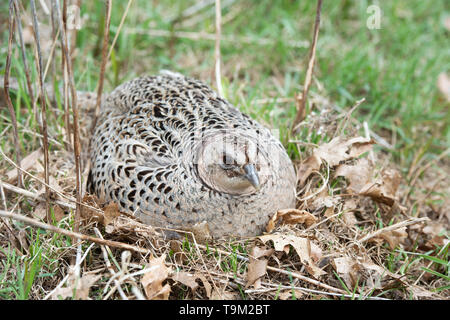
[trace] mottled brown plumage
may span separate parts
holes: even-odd
[[[88,181],[88,190],[103,200],[117,202],[122,210],[132,213],[146,223],[163,227],[188,229],[194,224],[206,221],[212,236],[253,236],[262,232],[269,218],[279,209],[293,207],[295,203],[295,173],[291,162],[280,142],[268,130],[232,106],[202,82],[173,73],[167,72],[156,76],[142,77],[121,85],[102,101],[102,110],[92,141],[92,166]]]

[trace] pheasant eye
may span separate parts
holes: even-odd
[[[223,164],[226,165],[231,165],[235,163],[234,159],[225,154],[224,153],[222,160]]]

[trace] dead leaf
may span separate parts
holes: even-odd
[[[198,272],[194,275],[199,279],[200,279],[203,284],[204,288],[205,288],[206,294],[208,298],[211,298],[211,289],[212,289],[211,285],[207,280],[204,275]]]
[[[259,259],[265,256],[269,256],[273,253],[273,249],[269,249],[263,248],[256,246],[254,246],[251,250],[249,258],[250,262],[248,266],[247,277],[247,282],[245,287],[252,285],[256,288],[260,288],[260,278],[266,274],[268,262],[267,259]]]
[[[164,253],[161,257],[157,258],[151,257],[148,265],[147,266],[150,270],[142,276],[141,282],[144,288],[148,300],[167,300],[169,296],[171,290],[169,284],[163,285],[163,282],[168,278],[169,270],[164,263],[166,256]]]
[[[41,220],[45,220],[46,218],[46,206],[44,202],[39,202],[34,209],[33,214],[34,217],[39,219]]]
[[[300,166],[297,172],[297,178],[301,187],[313,171],[318,171],[323,161],[327,162],[330,167],[333,167],[339,164],[340,162],[356,158],[366,152],[371,150],[372,146],[375,142],[364,137],[355,137],[348,140],[344,140],[340,137],[336,137],[329,142],[321,145],[313,151],[313,154],[304,161]]]
[[[277,222],[281,222],[283,224],[300,224],[298,223],[305,224],[307,228],[317,222],[317,218],[310,213],[304,210],[292,209],[283,209],[277,211],[275,215],[270,219],[266,227],[266,232],[271,232],[276,226]]]
[[[447,230],[444,224],[434,221],[428,221],[424,227],[423,226],[422,232],[428,235],[433,236],[438,236],[445,235],[447,232]]]
[[[54,219],[58,222],[65,218],[66,216],[66,215],[63,209],[58,205],[54,205],[53,208]]]
[[[320,168],[322,162],[321,162],[320,158],[313,153],[312,155],[302,162],[297,171],[297,179],[299,182],[299,186],[303,186],[306,180],[311,174],[314,171],[318,171]]]
[[[74,274],[67,281],[68,286],[57,289],[52,295],[52,299],[55,300],[70,298],[74,298],[76,300],[85,300],[89,299],[89,294],[90,288],[94,285],[96,281],[102,277],[101,275],[89,274],[84,274],[80,279],[76,279]]]
[[[392,207],[397,200],[396,197],[396,193],[401,180],[399,172],[393,169],[386,169],[381,172],[381,176],[374,182],[367,183],[360,191],[361,196],[362,195],[371,197],[374,201],[386,204]]]
[[[180,241],[174,240],[172,240],[168,243],[170,243],[170,247],[173,253],[173,256],[177,263],[182,265],[187,260],[187,256],[182,247],[182,243]]]
[[[276,234],[270,234],[257,237],[265,243],[270,240],[273,241],[275,250],[278,251],[284,251],[285,253],[289,253],[289,246],[292,246],[295,250],[300,258],[301,262],[304,264],[307,271],[316,278],[326,273],[321,269],[316,266],[311,256],[313,251],[316,259],[321,253],[321,249],[316,245],[312,243],[309,239],[292,235]],[[314,249],[310,250],[313,245]]]
[[[329,196],[328,194],[328,190],[324,190],[323,195],[322,192],[315,197],[312,203],[308,205],[308,209],[312,211],[319,210],[325,207],[329,209],[330,208],[334,208],[340,201],[340,197],[338,196]]]
[[[255,246],[251,249],[250,254],[250,256],[256,259],[260,258],[261,257],[269,257],[275,251],[271,248],[267,249],[262,247]]]
[[[357,278],[356,268],[354,268],[356,262],[353,258],[347,257],[340,257],[334,259],[332,264],[334,268],[338,274],[344,281],[348,288],[353,288],[355,283],[355,281]]]
[[[57,181],[53,176],[49,176],[49,184],[51,188],[50,189],[50,196],[54,199],[59,199],[63,200],[63,198],[58,194],[64,194],[64,191]]]
[[[83,219],[93,219],[96,221],[103,221],[103,214],[86,206],[81,206],[81,210],[80,214]],[[95,195],[85,194],[81,202],[94,208],[100,209],[100,201]]]
[[[334,215],[334,207],[329,207],[325,210],[324,215],[325,217],[330,218]],[[332,218],[331,220],[333,221],[336,220]]]
[[[250,258],[250,262],[248,266],[247,277],[247,282],[245,286],[246,288],[253,284],[255,288],[256,288],[260,287],[260,283],[256,284],[257,280],[261,280],[259,279],[264,276],[267,270],[268,261],[265,259],[259,260],[261,259],[254,259]]]
[[[278,296],[280,300],[290,300],[297,299],[301,298],[304,294],[300,290],[296,289],[291,289],[281,292]]]
[[[369,197],[373,199],[374,201],[386,204],[392,207],[396,201],[396,195],[401,179],[401,175],[397,170],[391,169],[383,169],[376,179],[373,178],[373,167],[366,158],[358,160],[355,165],[340,165],[335,172],[335,176],[344,176],[349,182],[347,189],[348,192]]]
[[[20,167],[24,170],[28,171],[35,165],[37,160],[42,158],[43,156],[42,148],[39,148],[28,155],[24,158],[22,160],[20,163]],[[12,169],[6,173],[7,179],[5,180],[9,183],[12,183],[17,180],[17,169]]]
[[[357,225],[357,220],[354,213],[357,208],[357,204],[355,200],[353,199],[349,199],[344,203],[342,217],[345,224],[350,227],[353,226]]]
[[[190,228],[192,230],[190,230],[194,235],[197,242],[201,243],[205,243],[209,240],[212,239],[207,221],[203,221],[199,223],[197,223]]]
[[[343,161],[355,158],[359,156],[363,153],[368,151],[375,142],[371,140],[364,137],[356,137],[345,141],[339,136],[334,138],[328,143],[322,145],[317,148],[313,153],[322,160],[327,162],[332,168],[337,165],[342,161]]]
[[[358,194],[361,190],[371,179],[373,175],[373,167],[369,163],[369,161],[365,158],[360,159],[353,165],[342,164],[337,167],[335,174],[336,177],[341,176],[345,177],[349,182],[347,190],[352,193]]]
[[[437,81],[437,86],[442,95],[444,96],[448,103],[450,100],[450,79],[445,72],[443,72],[439,74]]]
[[[392,250],[394,249],[400,244],[404,243],[404,241],[408,236],[406,229],[407,227],[405,226],[392,231],[388,230],[384,231],[370,239],[368,240],[374,242],[379,242],[381,239],[387,241],[389,245]]]
[[[103,224],[106,226],[112,222],[115,218],[121,215],[118,204],[114,202],[110,202],[104,209]]]
[[[187,272],[179,271],[181,272],[176,272],[171,278],[175,281],[179,282],[189,287],[192,291],[194,294],[199,285],[196,281],[197,277]]]

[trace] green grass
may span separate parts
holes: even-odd
[[[444,16],[449,15],[449,3],[443,0],[430,2],[414,1],[384,1],[381,5],[381,29],[369,30],[366,26],[368,1],[330,1],[323,4],[315,74],[324,89],[321,93],[342,108],[350,107],[356,100],[365,96],[366,100],[356,113],[360,119],[368,121],[371,128],[388,137],[397,135],[397,144],[393,154],[406,169],[422,145],[420,157],[428,159],[448,148],[450,142],[448,105],[440,96],[436,87],[438,73],[450,70],[450,47],[445,45],[448,41],[448,34],[443,25]],[[308,56],[308,48],[292,48],[284,44],[288,40],[310,40],[315,10],[314,1],[245,1],[240,4],[243,14],[238,14],[223,26],[222,34],[272,39],[274,44],[265,46],[223,41],[222,46],[224,81],[227,98],[252,116],[274,127],[283,129],[280,136],[284,136],[295,113],[295,104],[254,104],[255,99],[270,97],[293,97],[303,83]],[[191,1],[172,1],[156,2],[137,0],[132,6],[110,59],[106,77],[105,90],[109,91],[119,84],[142,74],[153,74],[162,69],[171,69],[191,76],[210,75],[202,79],[214,85],[210,76],[214,63],[214,42],[205,40],[173,39],[133,33],[129,29],[178,29],[197,32],[203,30],[214,34],[214,16],[207,15],[193,26],[186,28],[170,24],[169,17],[174,17],[195,2]],[[104,7],[101,1],[84,2],[81,9],[82,25],[77,37],[77,54],[74,68],[77,89],[95,91],[99,72]],[[13,75],[21,80],[21,89],[17,94],[16,112],[20,122],[29,121],[32,127],[36,126],[34,119],[25,116],[20,101],[24,100],[28,116],[30,112],[20,57],[16,50],[12,71]],[[112,30],[116,30],[128,1],[114,3],[112,14]],[[26,134],[21,134],[21,141],[33,141],[34,147],[39,141]],[[6,49],[4,45],[0,55],[0,66],[3,71]],[[235,9],[235,5],[222,10],[224,19]],[[4,3],[0,7],[5,19],[8,5]],[[7,38],[7,28],[4,28],[3,39]],[[62,124],[63,118],[60,113],[57,121]],[[7,110],[1,110],[2,115],[8,116]],[[22,149],[28,149],[29,144],[23,144]],[[30,62],[33,56],[28,51]],[[116,32],[111,31],[111,39]]]
[[[316,60],[315,79],[311,90],[327,98],[341,108],[347,110],[358,100],[365,96],[366,100],[353,114],[360,120],[368,122],[371,129],[395,144],[392,154],[405,175],[414,161],[433,159],[450,146],[450,120],[449,105],[438,92],[436,82],[439,72],[450,72],[450,58],[449,33],[443,25],[444,18],[450,16],[450,4],[447,0],[424,1],[416,0],[380,1],[381,14],[381,29],[370,30],[365,26],[369,15],[366,11],[372,1],[349,1],[324,1]],[[299,157],[296,148],[288,143],[288,130],[296,112],[294,103],[257,103],[258,99],[292,97],[302,89],[308,60],[308,48],[293,48],[286,44],[288,40],[311,40],[315,11],[315,1],[264,0],[256,1],[239,1],[223,10],[223,19],[232,18],[223,25],[222,34],[235,36],[236,41],[222,41],[223,83],[227,99],[252,117],[280,131],[280,136],[292,157]],[[148,30],[176,30],[214,33],[214,15],[206,15],[193,26],[187,27],[172,24],[168,18],[177,16],[196,1],[157,1],[135,0],[126,20],[110,59],[105,80],[105,91],[109,91],[119,84],[140,75],[157,73],[161,69],[168,69],[199,78],[213,85],[214,41],[147,36],[143,34],[133,33],[131,29]],[[101,47],[105,9],[102,1],[82,1],[82,27],[78,32],[74,65],[77,90],[95,91],[98,79],[101,57]],[[43,267],[42,253],[36,241],[30,248],[32,254],[22,262],[14,250],[0,249],[6,254],[0,274],[0,298],[28,299],[33,281],[52,272]],[[20,90],[13,92],[13,102],[19,125],[20,146],[24,155],[37,149],[41,143],[35,133],[40,132],[32,111],[19,50],[13,49],[12,77],[19,79]],[[385,265],[392,271],[406,272],[415,259],[432,260],[434,269],[425,270],[436,276],[448,280],[448,248],[439,255],[440,249],[427,255],[413,256],[393,251]],[[0,133],[6,132],[0,140],[1,149],[10,156],[14,155],[8,109],[0,107]],[[1,47],[0,54],[0,77],[4,74],[7,49],[7,27],[8,5],[6,0],[0,4]],[[48,114],[50,137],[62,143],[64,137],[61,131],[64,122],[62,102],[58,100],[58,112]],[[112,11],[111,34],[112,40],[128,1],[115,1]],[[245,271],[234,255],[222,260],[224,270],[236,273]],[[308,142],[319,143],[330,138],[317,133],[302,131],[298,137],[308,137]],[[245,36],[272,40],[270,45],[245,44],[238,39]],[[55,236],[53,246],[66,247],[64,237]],[[183,248],[190,254],[197,255],[186,241]],[[30,46],[27,51],[29,63],[34,60]],[[37,83],[37,71],[32,68],[32,79]],[[245,253],[246,249],[233,247],[235,253]],[[357,288],[345,288],[350,294],[354,294]],[[383,227],[381,216],[377,221],[379,229]],[[54,258],[49,257],[45,264],[52,265]],[[59,54],[55,66],[61,65]],[[32,240],[40,238],[31,232]]]

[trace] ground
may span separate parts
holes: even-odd
[[[167,240],[161,232],[120,218],[113,222],[104,217],[83,225],[80,232],[138,246],[147,250],[127,257],[119,247],[103,247],[84,240],[80,252],[86,256],[78,270],[68,272],[78,250],[70,237],[11,220],[0,220],[0,299],[37,299],[72,296],[74,285],[79,298],[167,297],[171,299],[215,298],[272,299],[433,299],[449,297],[448,231],[450,119],[448,93],[442,88],[443,78],[450,70],[449,27],[450,7],[447,1],[325,1],[322,8],[314,74],[307,101],[308,115],[296,136],[289,135],[289,129],[296,113],[295,96],[302,91],[307,68],[317,1],[263,1],[222,1],[222,82],[225,97],[242,111],[268,126],[279,130],[281,140],[295,164],[299,179],[297,210],[281,214],[273,229],[262,238],[199,243],[187,235],[184,240]],[[162,69],[173,70],[205,81],[215,88],[214,71],[215,24],[213,3],[191,14],[196,4],[209,1],[154,1],[134,0],[131,5],[106,67],[104,91],[108,92],[121,83],[143,74],[153,74]],[[103,1],[83,1],[80,11],[80,24],[72,57],[76,90],[96,91],[100,73],[105,6]],[[76,185],[73,154],[67,139],[63,96],[59,94],[47,113],[50,162],[50,185],[60,193],[53,192],[52,198],[67,204],[67,197],[75,197]],[[18,125],[19,147],[24,158],[42,146],[41,132],[30,101],[19,47],[15,41],[12,51],[11,76],[11,96]],[[44,221],[72,231],[74,210],[52,202],[53,221],[45,220],[45,203],[2,187],[0,208]],[[0,171],[3,182],[16,183],[7,173],[14,175],[14,165],[6,159],[15,159],[15,145],[11,117],[4,96],[0,96]],[[36,177],[26,176],[23,189],[42,198],[45,187],[37,181],[44,178],[42,153],[31,161],[28,171]],[[39,0],[37,6],[45,67],[52,47],[51,24]],[[34,61],[30,6],[27,2],[22,22],[33,82],[37,84],[37,73]],[[0,4],[1,43],[0,62],[2,79],[5,72],[8,49],[8,3]],[[45,81],[62,87],[61,50],[58,43]],[[110,45],[116,35],[128,1],[116,1],[112,7]],[[80,106],[81,139],[84,147],[89,139],[88,123],[92,115],[92,107]],[[379,26],[372,28],[370,23],[378,7],[380,11]],[[112,264],[119,281],[112,285],[108,264]],[[375,144],[352,140],[369,135]],[[84,148],[81,155],[83,169],[87,167],[87,154]],[[162,271],[153,278],[149,275],[152,267]],[[115,211],[110,207],[99,211],[101,216]],[[347,155],[362,146],[367,148],[351,157]],[[76,277],[81,277],[84,286],[75,286]],[[92,206],[97,206],[95,199],[87,199]],[[336,159],[336,149],[344,156]],[[352,109],[362,97],[364,102]]]

